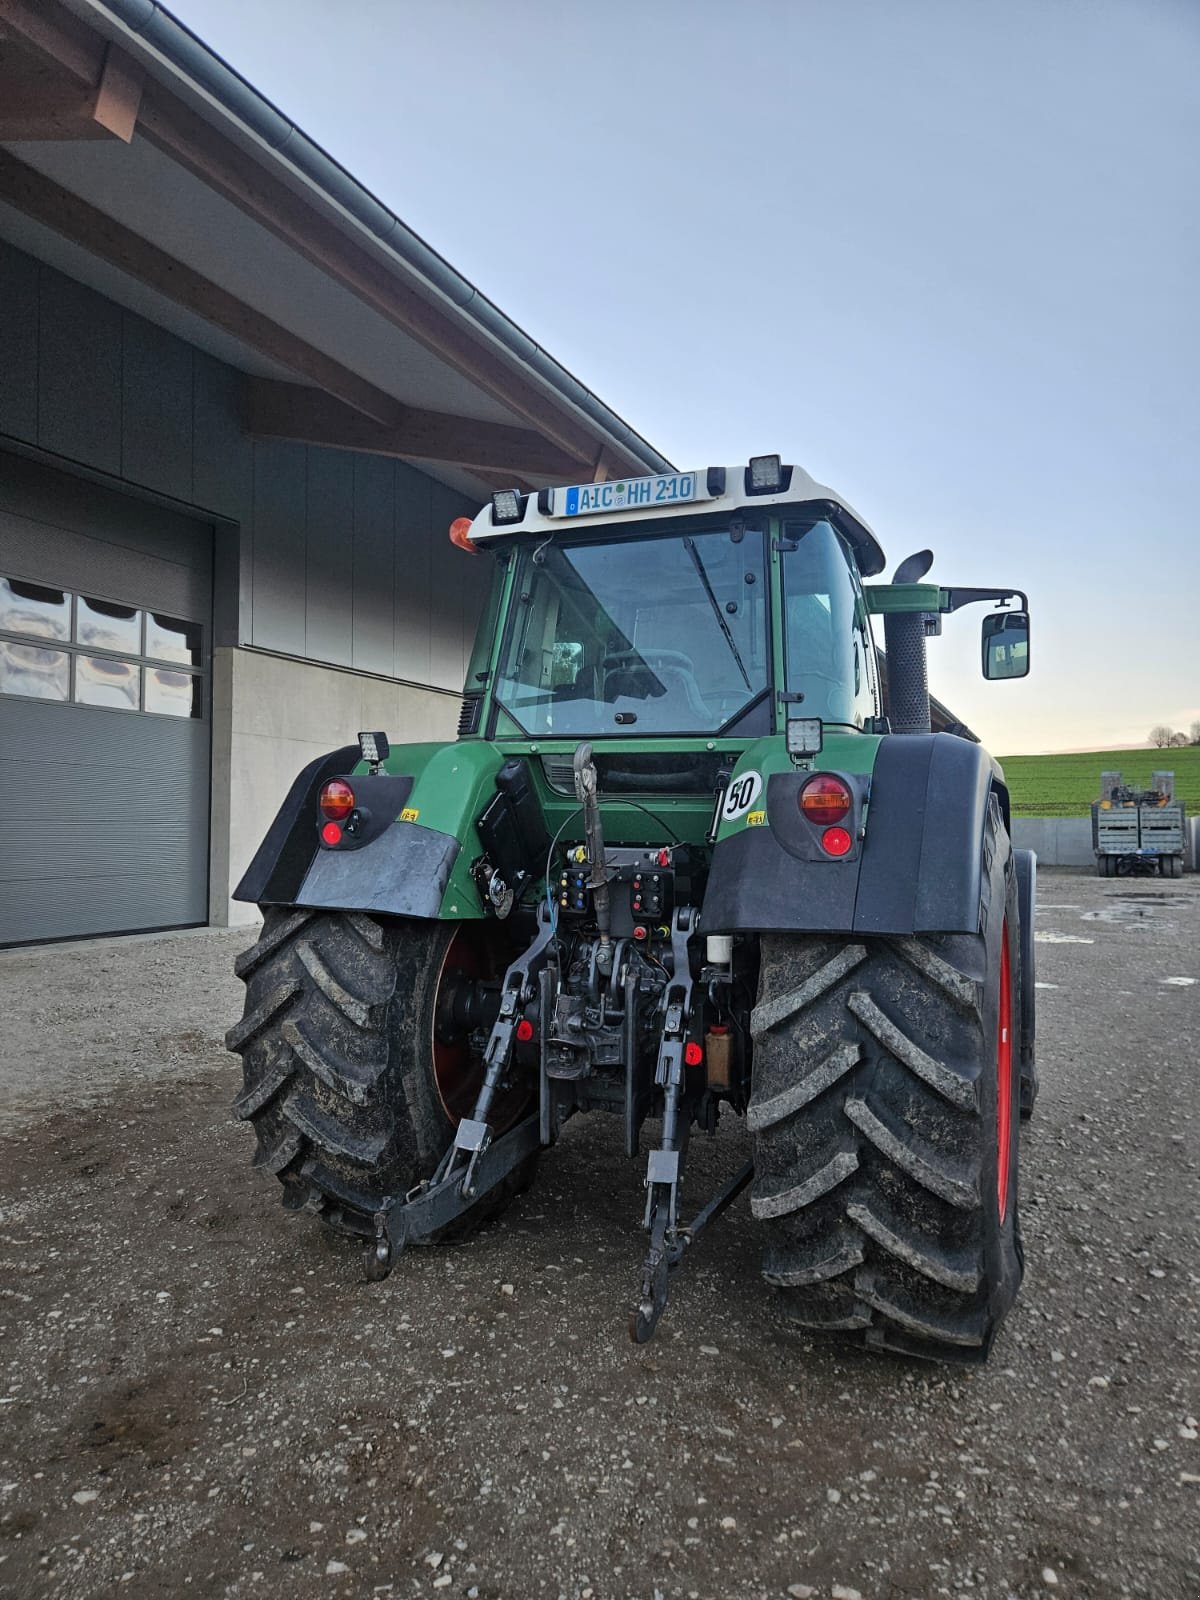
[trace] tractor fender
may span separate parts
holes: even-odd
[[[234,899],[265,905],[292,905],[322,909],[357,910],[436,919],[461,846],[457,838],[414,822],[394,822],[415,782],[412,777],[351,775],[361,757],[358,744],[338,749],[309,763],[296,777],[278,813],[234,893]],[[338,850],[320,849],[317,830],[319,790],[328,780],[345,775],[367,801],[373,799],[372,788],[378,786],[382,805],[357,846]]]
[[[317,851],[317,841],[314,824],[319,790],[328,780],[351,769],[362,758],[356,744],[340,748],[314,760],[302,769],[294,780],[277,814],[234,892],[233,899],[264,905],[295,903],[295,895]]]
[[[813,859],[815,852],[806,848],[803,859],[796,844],[799,789],[811,774],[805,771],[772,774],[767,786],[765,826],[748,827],[717,842],[701,915],[705,932],[817,932],[894,935],[978,931],[985,831],[991,794],[996,793],[1007,828],[1010,803],[1000,767],[979,745],[950,734],[887,735],[880,743],[871,778],[861,851],[839,860]]]

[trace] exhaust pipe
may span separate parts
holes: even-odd
[[[893,733],[915,734],[931,733],[931,713],[927,671],[925,617],[923,613],[885,613],[884,626],[888,681],[889,722]],[[895,584],[917,583],[926,575],[933,562],[933,552],[926,550],[913,554],[901,563],[892,580]]]

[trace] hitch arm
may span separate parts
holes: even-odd
[[[369,1280],[378,1282],[390,1272],[395,1255],[408,1242],[425,1239],[471,1207],[479,1197],[495,1187],[540,1144],[540,1118],[536,1112],[494,1144],[489,1115],[510,1060],[521,1009],[533,996],[556,931],[545,906],[539,909],[539,930],[529,947],[508,968],[502,985],[500,1009],[484,1052],[485,1074],[471,1116],[460,1120],[452,1142],[433,1175],[403,1197],[390,1201],[374,1215],[375,1239],[367,1246],[366,1271]]]
[[[675,909],[671,930],[673,975],[663,995],[662,1034],[655,1080],[663,1095],[661,1147],[650,1152],[645,1183],[647,1192],[644,1226],[650,1234],[650,1245],[643,1267],[641,1294],[630,1331],[636,1343],[650,1338],[666,1306],[669,1274],[684,1249],[677,1232],[677,1206],[682,1157],[679,1128],[685,1069],[685,1047],[689,1025],[693,991],[688,944],[699,923],[694,908],[682,906]]]
[[[634,1343],[644,1343],[652,1337],[667,1303],[670,1276],[680,1264],[687,1248],[695,1243],[707,1225],[724,1212],[750,1183],[754,1171],[753,1162],[748,1162],[717,1192],[685,1227],[664,1231],[661,1240],[653,1240],[644,1271],[641,1301],[631,1320],[630,1333]]]

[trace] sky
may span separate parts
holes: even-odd
[[[891,564],[927,545],[940,583],[1021,587],[1031,598],[1032,672],[1022,683],[981,680],[978,607],[955,614],[930,646],[930,687],[999,754],[1141,745],[1158,722],[1186,730],[1200,713],[1200,0],[483,0],[168,0],[177,15],[679,467],[732,464],[776,450],[846,496],[877,533]]]

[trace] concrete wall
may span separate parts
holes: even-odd
[[[1013,820],[1013,842],[1017,848],[1034,850],[1043,865],[1095,866],[1095,857],[1093,851],[1090,818],[1038,818],[1018,817]]]
[[[1013,841],[1016,848],[1033,849],[1043,865],[1081,866],[1095,867],[1090,818],[1039,818],[1017,817],[1013,823]],[[1200,857],[1200,818],[1188,818],[1185,825],[1185,869],[1197,871]]]
[[[215,925],[243,925],[257,920],[257,908],[232,901],[231,894],[300,769],[315,758],[353,741],[360,729],[383,729],[394,739],[414,742],[454,738],[460,701],[459,696],[244,649],[221,648],[214,659],[213,842],[209,920]]]

